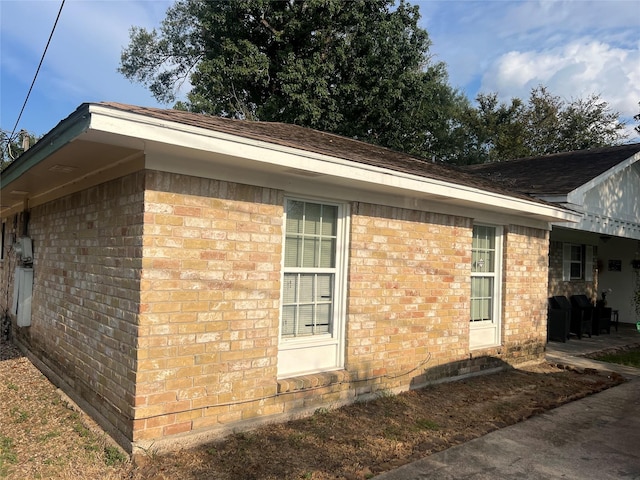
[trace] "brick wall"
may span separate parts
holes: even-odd
[[[469,351],[469,325],[472,219],[356,202],[351,206],[346,335],[345,370],[278,380],[277,365],[283,210],[283,191],[147,170],[33,209],[30,233],[34,241],[36,282],[34,324],[20,337],[70,385],[104,414],[135,445],[143,447],[193,438],[208,438],[262,422],[297,417],[320,407],[337,406],[383,389],[402,390],[432,381],[541,358],[546,337],[546,264],[547,232],[515,226],[504,229],[503,345],[497,348]]]
[[[504,358],[508,363],[513,364],[539,360],[543,358],[547,334],[546,322],[547,314],[547,300],[548,278],[547,274],[549,235],[547,231],[519,226],[509,225],[505,230],[503,292],[503,332]]]
[[[425,370],[465,358],[468,354],[472,223],[471,219],[360,203],[354,206],[352,214],[346,361],[348,371],[357,378],[383,376],[378,382],[380,388],[394,388],[415,381]],[[411,372],[393,379],[384,376],[394,377],[405,372]]]
[[[483,370],[543,360],[546,341],[547,270],[548,231],[511,225],[504,229],[502,320],[502,346],[470,351],[469,346],[469,323],[472,219],[363,204],[357,204],[352,215],[351,258],[349,285],[349,310],[347,342],[347,369],[353,378],[381,377],[370,383],[368,389],[385,388],[422,384],[447,377],[476,373]]]
[[[137,384],[134,430],[133,440],[137,442],[175,434],[247,421],[258,416],[283,412],[283,406],[275,403],[277,363],[283,208],[282,192],[262,188],[157,172],[148,172],[145,200],[145,222]]]
[[[469,219],[358,203],[352,205],[345,371],[334,372],[277,380],[277,369],[283,193],[255,187],[153,172],[149,173],[145,203],[145,230],[139,347],[139,364],[134,441],[140,444],[173,434],[235,428],[269,416],[282,419],[294,417],[322,406],[333,406],[353,401],[357,396],[381,389],[407,388],[412,384],[426,381],[425,371],[457,374],[469,364],[458,365],[454,371],[437,367],[468,360],[471,223]],[[476,361],[470,364],[484,365],[488,362]]]
[[[142,220],[143,176],[138,173],[32,208],[27,231],[33,240],[34,258],[34,279],[31,328],[15,329],[16,338],[27,346],[44,364],[69,385],[75,395],[88,402],[126,437],[131,435],[132,404],[135,390],[135,356],[142,239]]]

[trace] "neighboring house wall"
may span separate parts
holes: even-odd
[[[631,200],[640,198],[640,164],[636,163],[612,175],[600,184],[585,191],[581,204],[587,214],[580,227],[587,231],[619,235],[623,237],[640,239],[640,202]]]
[[[131,418],[135,388],[137,323],[141,261],[144,178],[142,174],[133,174],[30,209],[27,231],[34,244],[34,278],[31,327],[13,330],[16,339],[23,344],[49,369],[72,388],[75,399],[86,401],[124,436],[130,438],[132,431]]]
[[[640,241],[613,237],[601,242],[598,248],[598,296],[604,291],[612,290],[607,294],[607,305],[618,312],[619,322],[634,323],[640,320],[636,315],[633,299],[633,294],[638,287],[637,280],[638,271],[633,269],[632,264],[633,259],[640,259]]]
[[[473,218],[348,201],[347,273],[344,350],[344,368],[288,378],[278,378],[285,195],[279,190],[155,171],[142,171],[31,209],[29,231],[34,243],[34,311],[32,327],[16,331],[18,339],[67,384],[72,394],[85,400],[120,432],[114,436],[127,447],[171,446],[188,434],[193,441],[311,413],[317,408],[337,406],[381,390],[401,391],[439,380],[543,359],[545,342],[548,231],[510,224],[501,226],[502,284],[497,298],[501,307],[500,344],[489,348],[469,349]]]
[[[584,191],[584,208],[587,214],[579,227],[589,232],[595,232],[591,241],[598,244],[598,268],[595,281],[589,291],[593,299],[601,298],[602,292],[609,289],[613,290],[607,297],[608,305],[618,311],[619,322],[633,323],[637,321],[633,299],[636,288],[635,273],[631,266],[632,260],[640,258],[640,201],[640,163],[636,162],[612,175],[603,182]]]

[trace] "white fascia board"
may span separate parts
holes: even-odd
[[[492,210],[478,208],[450,200],[436,199],[424,195],[420,197],[410,192],[388,189],[384,193],[380,187],[375,190],[354,181],[340,183],[335,179],[330,183],[323,181],[328,177],[313,175],[272,175],[256,170],[249,170],[238,164],[222,166],[216,163],[215,168],[201,162],[189,162],[180,157],[152,152],[146,155],[147,168],[159,171],[259,186],[282,191],[291,196],[310,197],[332,201],[362,202],[405,209],[425,211],[447,215],[470,218],[477,222],[500,225],[508,225],[513,224],[545,230],[551,230],[551,225],[548,220],[531,215],[526,217],[518,212],[504,212],[496,208]]]
[[[565,195],[536,195],[535,197],[539,199],[540,200],[560,205],[568,203],[567,202],[567,196]]]
[[[632,156],[616,165],[608,170],[572,191],[566,197],[569,203],[583,205],[586,192],[594,188],[612,176],[632,166],[632,165],[640,160],[640,151]]]
[[[294,169],[328,177],[335,177],[413,192],[417,195],[423,194],[462,201],[491,209],[498,207],[502,211],[509,211],[545,219],[549,221],[562,221],[573,222],[579,219],[576,215],[563,209],[467,186],[455,184],[360,163],[340,158],[216,131],[168,121],[98,105],[91,105],[91,130],[141,139],[145,142],[146,148],[153,148],[152,143],[164,144],[242,158],[286,169]]]
[[[554,223],[552,227],[560,227],[583,232],[589,232],[601,235],[606,235],[629,239],[640,240],[640,224],[621,221],[609,218],[589,215],[580,222],[576,224],[572,223]]]

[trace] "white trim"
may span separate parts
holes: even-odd
[[[404,191],[414,196],[458,202],[463,205],[475,205],[508,213],[530,215],[548,221],[577,221],[576,215],[557,207],[474,188],[373,166],[331,156],[223,133],[200,127],[191,126],[118,110],[111,107],[91,104],[89,108],[91,114],[91,130],[95,132],[106,132],[130,139],[134,138],[144,142],[146,151],[167,151],[167,145],[184,149],[199,150],[214,155],[209,157],[216,166],[221,159],[219,155],[235,159],[243,159],[246,167],[256,167],[257,163],[264,169],[280,174],[292,171],[304,172],[309,175],[317,175],[325,178],[325,182],[332,183],[336,181],[344,186],[353,183],[367,185],[377,191],[397,192]],[[152,163],[146,168],[156,168]]]
[[[293,195],[340,198],[346,201],[361,202],[400,208],[478,219],[484,222],[500,224],[513,224],[550,231],[549,220],[532,215],[524,216],[516,212],[500,211],[500,205],[494,206],[491,210],[472,204],[466,205],[461,201],[453,201],[449,199],[431,197],[427,194],[417,195],[413,192],[378,188],[371,184],[362,184],[355,179],[339,183],[324,176],[313,177],[296,175],[291,172],[275,173],[246,168],[241,160],[235,159],[232,165],[219,164],[212,166],[210,157],[207,161],[147,151],[146,167],[155,170],[253,185],[285,191]]]
[[[589,282],[593,281],[593,269],[594,247],[590,245],[585,245],[584,272],[584,280]]]
[[[562,270],[562,280],[566,282],[571,281],[571,251],[572,243],[563,243],[563,247]]]
[[[583,213],[581,218],[577,223],[554,222],[554,226],[612,236],[631,239],[640,240],[640,224],[635,218],[624,215],[613,217],[600,213],[587,211],[590,205],[584,205],[587,194],[619,174],[627,170],[631,171],[640,169],[640,152],[638,152],[586,183],[582,185],[565,195],[548,196],[542,195],[536,197],[538,198],[574,210],[578,213]]]

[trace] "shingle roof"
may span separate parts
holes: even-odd
[[[503,162],[475,165],[464,167],[467,172],[481,175],[508,188],[531,195],[565,195],[640,152],[640,143],[625,145],[560,153],[539,157],[531,157]]]
[[[252,139],[340,158],[360,163],[479,189],[518,198],[523,198],[541,203],[504,185],[498,184],[474,173],[465,171],[458,167],[429,162],[423,159],[360,141],[295,125],[275,122],[250,121],[224,118],[170,109],[162,109],[136,106],[111,102],[101,102],[100,105],[131,113],[202,128]]]

